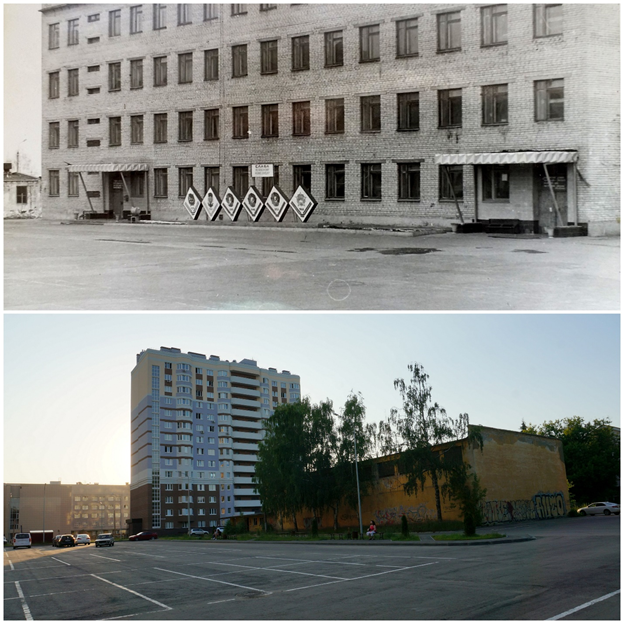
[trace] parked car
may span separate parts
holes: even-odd
[[[114,546],[114,539],[113,535],[109,533],[110,534],[100,534],[95,541],[95,547]]]
[[[210,535],[211,533],[210,531],[200,528],[193,528],[189,530],[189,535],[193,536],[194,535],[202,536],[205,535]]]
[[[86,545],[90,545],[91,542],[90,537],[88,534],[78,534],[76,537],[76,545],[82,544]]]
[[[57,547],[59,541],[62,536],[61,534],[54,536],[53,540],[52,541],[52,545],[53,547]]]
[[[60,547],[68,546],[71,547],[75,547],[76,543],[76,540],[74,536],[70,534],[65,534],[60,536],[56,543],[55,546]]]
[[[620,505],[612,502],[597,502],[589,504],[587,507],[578,508],[578,513],[583,516],[588,515],[609,515],[612,513],[616,515],[620,515]]]
[[[22,547],[31,548],[32,544],[32,539],[30,533],[18,533],[14,535],[12,541],[13,549]]]
[[[135,535],[130,536],[128,539],[130,541],[153,540],[158,538],[158,533],[151,531],[143,531]]]

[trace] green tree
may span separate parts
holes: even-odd
[[[486,497],[487,490],[481,487],[478,476],[470,471],[470,466],[464,462],[453,467],[447,474],[443,489],[444,494],[448,496],[452,506],[458,506],[462,515],[465,535],[470,536],[476,534],[476,527],[482,523],[482,517],[480,503]]]
[[[521,432],[553,437],[562,441],[567,478],[571,484],[571,493],[580,505],[594,501],[607,500],[619,502],[619,493],[618,480],[620,473],[620,438],[608,419],[596,419],[592,422],[585,422],[580,416],[544,422],[540,425],[526,424],[522,421]]]
[[[442,521],[441,496],[441,481],[454,465],[452,462],[445,462],[445,450],[433,450],[434,446],[466,437],[470,443],[478,442],[482,448],[482,441],[479,428],[469,426],[468,414],[460,414],[456,420],[450,417],[438,403],[432,401],[432,389],[428,382],[429,378],[421,364],[416,363],[407,365],[412,377],[407,384],[403,379],[396,379],[394,385],[401,395],[403,408],[401,412],[393,408],[388,419],[380,424],[380,434],[383,452],[387,454],[400,453],[397,462],[400,473],[407,477],[403,488],[408,495],[415,495],[419,489],[424,490],[426,479],[430,479],[434,489],[438,521]]]

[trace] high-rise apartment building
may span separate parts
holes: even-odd
[[[258,443],[262,437],[263,423],[278,405],[298,401],[301,396],[299,376],[273,368],[263,369],[253,360],[230,361],[193,352],[182,353],[180,349],[163,347],[158,350],[148,349],[137,355],[136,365],[132,372],[131,425],[131,510],[133,531],[155,529],[162,532],[214,527],[242,514],[257,524],[262,504],[252,484]]]
[[[558,226],[587,224],[590,234],[619,233],[620,197],[619,4],[432,4],[73,4],[43,5],[43,210],[49,217],[130,218],[134,216],[165,220],[254,221],[288,225],[300,218],[286,203],[300,186],[319,202],[306,223],[447,224],[460,219],[493,225],[499,220],[516,221],[524,231],[543,232]],[[254,184],[259,193],[242,210],[238,204]]]

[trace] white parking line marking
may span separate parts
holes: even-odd
[[[586,608],[616,595],[619,594],[621,590],[617,590],[596,599],[583,604],[579,606],[557,615],[547,619],[550,620],[558,620],[571,614]]]
[[[21,604],[26,620],[33,620],[30,610],[25,600],[25,598],[19,582],[15,580],[16,589],[21,602]]]
[[[13,563],[11,561],[10,556],[9,558],[8,553],[5,553],[5,555],[7,558],[9,562],[10,566],[10,570],[13,571],[15,570]]]
[[[268,591],[236,584],[204,577],[187,574],[170,570],[163,569],[154,567],[154,569],[183,576],[207,581],[241,588],[264,593],[268,595],[272,593]]]
[[[100,558],[118,562],[121,562],[121,560],[107,557],[102,556],[93,554],[92,554],[89,556]]]
[[[68,566],[70,566],[72,565],[55,557],[51,557],[51,559],[52,559]]]
[[[104,582],[112,585],[123,590],[133,594],[157,605],[161,607],[165,610],[172,610],[172,607],[167,606],[162,603],[121,585],[114,583],[111,581],[98,576],[94,574],[92,574],[93,577]]]
[[[153,555],[144,553],[140,553],[136,552],[127,551],[123,553],[126,554],[128,554],[140,556],[144,556],[158,558],[166,558],[166,557],[158,555]]]
[[[225,600],[215,601],[207,603],[205,604],[209,605],[221,603],[233,601],[237,600],[235,599],[229,599]]]
[[[304,563],[325,563],[345,565],[360,566],[366,567],[369,564],[360,563],[348,562],[333,560],[318,560],[298,559],[286,558],[263,556],[258,556],[257,559],[267,559],[283,561],[290,561]]]
[[[21,579],[21,583],[28,582],[35,582],[52,580],[65,579],[75,579],[80,577],[89,576],[93,575],[90,573],[86,573],[84,574],[74,574],[58,576],[50,577],[35,578],[25,579]],[[128,569],[126,570],[116,570],[112,571],[100,572],[102,574],[109,574],[127,572],[132,572],[136,569]],[[4,581],[4,584],[14,582],[12,581]]]

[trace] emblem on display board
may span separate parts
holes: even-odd
[[[250,186],[243,200],[242,205],[253,221],[257,221],[264,207],[264,203],[258,190],[254,186]]]
[[[183,204],[185,208],[193,220],[197,220],[201,211],[202,205],[202,201],[200,196],[196,189],[191,185],[188,190],[185,197]]]
[[[290,206],[303,223],[307,220],[317,204],[316,200],[304,190],[302,186],[299,186],[290,200],[289,204]]]
[[[265,202],[265,206],[277,221],[281,221],[288,207],[288,199],[278,186],[273,186]]]
[[[221,206],[221,200],[216,192],[215,192],[212,187],[208,189],[202,201],[203,206],[209,220],[214,220]]]
[[[228,187],[221,203],[222,208],[231,219],[233,221],[235,221],[242,207],[241,203],[231,187]]]

